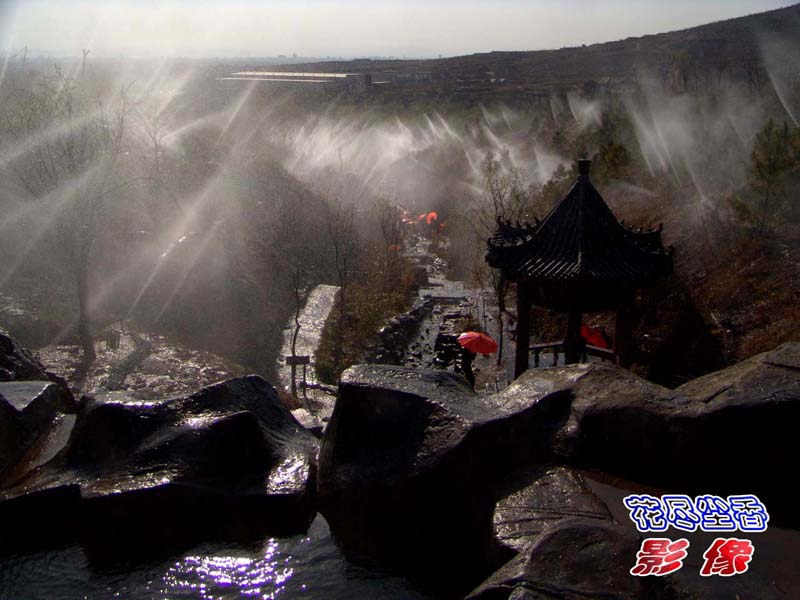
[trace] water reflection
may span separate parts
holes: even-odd
[[[270,538],[265,547],[263,556],[256,558],[244,556],[188,556],[175,564],[163,577],[165,595],[169,597],[171,591],[190,590],[199,598],[208,599],[222,598],[232,594],[269,600],[273,600],[279,596],[294,573],[291,556],[279,553],[279,542]]]
[[[239,598],[278,599],[299,598],[332,600],[365,597],[375,600],[401,598],[413,600],[427,598],[405,579],[346,562],[331,538],[327,523],[318,515],[306,535],[278,539],[272,538],[256,545],[217,543],[197,546],[178,558],[148,564],[122,565],[101,568],[92,564],[80,546],[0,558],[0,600],[51,598],[88,598],[95,599],[126,598],[225,600]]]

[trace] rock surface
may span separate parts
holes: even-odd
[[[65,396],[71,398],[71,393],[65,380],[45,370],[44,366],[14,339],[0,330],[0,381],[13,381],[50,380],[64,390]]]
[[[249,376],[216,384],[184,398],[147,403],[113,396],[105,400],[86,399],[68,446],[58,456],[0,494],[0,517],[4,523],[20,523],[21,529],[4,532],[4,541],[31,534],[30,525],[41,511],[66,515],[74,522],[71,534],[79,533],[83,541],[119,549],[121,536],[133,547],[151,545],[155,539],[171,543],[211,535],[274,533],[304,532],[314,515],[317,440],[290,415],[271,386],[258,376]]]
[[[580,474],[573,470],[565,467],[550,467],[523,474],[524,487],[515,490],[497,502],[494,513],[494,527],[498,540],[518,552],[531,545],[547,526],[567,518],[579,517],[604,521],[611,521],[611,515],[605,504],[590,491]],[[515,489],[521,484],[518,477]]]
[[[426,371],[379,365],[359,365],[348,370],[342,376],[337,404],[324,437],[320,457],[319,493],[322,511],[344,550],[352,556],[365,556],[418,572],[423,577],[434,575],[451,586],[463,584],[466,592],[496,565],[511,556],[493,538],[492,511],[499,494],[499,479],[517,464],[529,461],[534,454],[546,458],[549,430],[568,416],[557,412],[558,402],[543,401],[533,407],[521,406],[505,410],[476,396],[462,376],[442,371]]]
[[[795,524],[798,518],[786,498],[780,480],[774,474],[792,472],[800,455],[800,441],[792,432],[800,417],[800,370],[790,365],[800,359],[800,344],[790,343],[723,370],[697,379],[674,390],[655,385],[617,367],[596,363],[530,371],[492,400],[505,407],[538,404],[557,395],[570,397],[569,417],[553,438],[553,449],[559,462],[623,476],[628,479],[690,494],[711,493],[723,495],[742,493],[755,493],[771,508],[770,514],[782,523]]]
[[[504,571],[475,592],[479,598],[509,598],[589,597],[608,592],[610,597],[631,598],[657,597],[668,592],[635,581],[617,564],[595,563],[601,567],[580,580],[596,553],[565,552],[583,536],[609,556],[635,557],[638,535],[627,535],[610,521],[604,505],[588,491],[574,471],[550,466],[559,465],[589,469],[683,494],[755,494],[768,506],[772,524],[794,524],[798,520],[784,493],[783,479],[775,474],[795,472],[800,443],[792,431],[800,417],[800,344],[788,344],[670,391],[616,367],[595,363],[529,371],[502,393],[477,398],[460,377],[450,373],[361,364],[344,372],[333,416],[324,437],[320,457],[319,491],[322,511],[345,551],[354,557],[365,556],[419,575],[464,582],[456,573],[483,574],[512,550],[523,553]],[[527,473],[528,483],[514,481],[520,472]],[[579,524],[564,524],[575,515]],[[458,565],[451,573],[443,563]],[[624,531],[636,533],[629,522]],[[607,565],[610,580],[602,578]],[[506,581],[526,582],[509,586]]]
[[[798,522],[779,475],[794,472],[800,444],[792,431],[800,416],[800,344],[788,344],[672,390],[645,381],[625,370],[597,363],[533,370],[494,396],[477,396],[459,374],[380,365],[358,365],[345,372],[322,444],[293,417],[271,386],[256,375],[233,379],[172,400],[140,401],[116,391],[83,400],[76,418],[72,398],[50,380],[19,382],[45,371],[9,338],[0,338],[4,373],[11,382],[0,383],[0,487],[0,553],[36,540],[79,539],[92,557],[109,558],[123,550],[151,553],[212,536],[256,536],[289,534],[305,530],[319,506],[348,557],[366,558],[424,579],[430,589],[448,597],[467,594],[473,599],[626,598],[704,597],[710,586],[686,574],[672,578],[634,578],[628,574],[641,540],[630,522],[614,523],[605,504],[588,489],[581,468],[684,494],[757,494],[769,508],[771,525]],[[779,583],[753,578],[747,593],[779,590]]]
[[[61,416],[76,412],[77,405],[65,381],[46,371],[41,363],[11,337],[0,332],[0,485],[9,480],[10,472],[34,446],[46,445],[43,439],[48,437],[56,420],[62,420]],[[16,469],[15,477],[20,476],[20,470]]]
[[[468,596],[468,600],[550,600],[589,598],[603,598],[624,600],[673,598],[662,578],[630,576],[630,564],[620,557],[634,557],[640,546],[640,537],[627,527],[610,522],[592,519],[572,518],[558,521],[546,527],[537,540],[494,574]]]

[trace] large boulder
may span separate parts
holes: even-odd
[[[476,396],[462,376],[442,371],[426,371],[379,365],[360,365],[347,370],[342,376],[337,403],[321,444],[319,485],[320,509],[326,517],[335,536],[349,556],[365,556],[415,572],[422,577],[432,577],[452,591],[460,585],[467,591],[511,555],[494,540],[492,517],[494,503],[502,493],[500,479],[517,464],[548,460],[550,436],[568,416],[569,404],[562,404],[557,396],[534,405],[499,407]]]
[[[3,396],[2,386],[8,384],[0,384],[0,481],[2,481],[3,475],[21,456],[25,449],[32,443],[33,435],[30,428],[26,426],[19,410]]]
[[[11,477],[19,477],[20,468],[18,464],[34,445],[47,446],[41,438],[46,438],[63,419],[64,415],[74,412],[74,402],[72,396],[57,384],[47,381],[22,381],[0,382],[0,484],[7,483]]]
[[[319,486],[320,507],[346,554],[365,557],[440,581],[452,592],[461,590],[452,582],[468,583],[456,573],[482,576],[514,551],[528,551],[532,539],[538,545],[544,526],[555,527],[566,516],[592,517],[591,521],[604,522],[608,514],[572,471],[548,470],[548,465],[563,465],[605,473],[664,490],[686,494],[757,494],[765,503],[775,524],[797,522],[776,473],[793,473],[800,442],[791,430],[800,416],[800,344],[788,344],[670,391],[615,366],[597,363],[531,370],[498,395],[482,398],[475,395],[459,375],[375,365],[357,365],[343,374],[338,400],[321,448]],[[526,484],[508,483],[525,469],[538,473]]]
[[[748,493],[756,494],[766,503],[772,516],[785,523],[797,523],[797,514],[791,508],[776,473],[793,471],[800,448],[800,439],[792,433],[800,417],[800,369],[792,366],[800,362],[800,344],[790,343],[718,372],[697,379],[673,390],[650,383],[622,369],[598,363],[529,371],[505,391],[491,400],[503,406],[536,404],[565,394],[570,397],[569,417],[553,438],[553,449],[559,462],[620,475],[632,480],[687,494],[712,493],[722,495]]]
[[[674,464],[686,473],[686,486],[695,493],[712,487],[722,493],[754,493],[765,503],[776,524],[800,525],[800,515],[779,474],[795,472],[800,451],[800,438],[797,434],[797,425],[800,421],[800,343],[784,343],[773,351],[760,354],[728,368],[693,380],[674,391],[691,401],[695,411],[687,411],[675,435],[674,444],[678,459]]]
[[[673,597],[664,583],[631,576],[629,572],[640,544],[640,536],[630,522],[614,523],[608,506],[589,489],[581,473],[566,467],[552,466],[518,471],[506,480],[513,490],[497,503],[494,516],[496,535],[501,542],[514,549],[517,554],[468,595],[471,600],[536,600],[597,597],[636,600]]]
[[[46,371],[41,363],[11,337],[0,331],[0,487],[7,485],[58,452],[64,440],[64,425],[70,426],[75,419],[65,416],[77,412],[77,403],[64,380]]]
[[[632,491],[593,482],[589,486],[581,473],[567,467],[553,466],[524,470],[515,474],[507,481],[513,490],[496,504],[494,518],[497,539],[519,553],[468,595],[472,599],[520,600],[596,597],[641,599],[658,598],[695,598],[724,599],[737,597],[782,598],[790,596],[796,587],[791,568],[793,564],[785,532],[762,534],[754,539],[758,557],[746,576],[726,578],[699,576],[703,549],[708,547],[715,535],[709,533],[651,534],[676,539],[683,536],[690,540],[689,556],[680,570],[664,578],[634,578],[627,571],[634,566],[643,534],[638,533],[623,504],[624,496]]]
[[[630,575],[631,562],[640,546],[640,537],[628,527],[608,521],[576,517],[556,521],[546,527],[535,541],[468,595],[468,600],[549,600],[593,598],[606,598],[610,600],[655,600],[674,597],[663,579],[655,577],[636,577]]]
[[[14,339],[0,330],[0,381],[34,381],[50,380],[64,390],[65,396],[71,399],[71,393],[64,379],[46,371],[43,365],[28,351],[24,348]]]
[[[117,396],[102,400],[86,399],[68,446],[58,456],[0,494],[0,520],[19,524],[18,536],[28,536],[43,507],[74,522],[74,530],[90,547],[135,549],[150,547],[156,540],[163,544],[184,543],[211,535],[257,535],[267,532],[278,535],[305,531],[313,518],[318,444],[315,437],[298,424],[267,382],[255,375],[216,384],[184,398],[146,403]],[[13,538],[6,529],[4,539]]]
[[[611,515],[605,504],[588,487],[580,473],[566,467],[555,466],[525,470],[509,479],[512,491],[497,502],[494,512],[494,527],[497,538],[500,542],[518,552],[522,551],[534,543],[547,526],[567,518],[579,517],[604,521],[611,521]]]

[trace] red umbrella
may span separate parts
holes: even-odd
[[[596,347],[609,349],[610,346],[609,342],[603,332],[599,328],[588,326],[582,323],[580,331],[581,336],[588,344]]]
[[[475,353],[488,354],[495,352],[498,348],[498,344],[489,336],[483,333],[470,331],[461,334],[458,338],[458,341],[461,346]]]
[[[426,221],[426,223],[430,225],[432,222],[438,219],[438,214],[436,211],[432,211],[427,214]]]

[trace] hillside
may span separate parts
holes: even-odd
[[[682,30],[578,47],[553,50],[512,52],[499,51],[432,60],[374,60],[368,59],[312,63],[275,67],[276,71],[365,72],[371,74],[374,82],[387,82],[402,86],[406,91],[464,93],[483,95],[521,94],[538,96],[577,88],[593,92],[597,87],[617,90],[631,84],[642,74],[669,79],[678,92],[704,78],[737,80],[758,87],[766,75],[764,63],[768,45],[800,39],[800,3],[784,8]],[[395,86],[373,86],[374,89]]]

